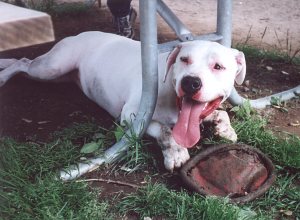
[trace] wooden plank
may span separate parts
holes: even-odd
[[[9,4],[0,1],[0,51],[18,48],[52,41],[55,39],[51,17],[47,14],[42,12],[36,11],[30,9],[19,7]]]

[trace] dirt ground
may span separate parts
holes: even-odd
[[[19,75],[0,88],[0,136],[8,136],[13,137],[19,140],[28,140],[34,137],[41,141],[45,141],[49,136],[49,134],[61,128],[66,127],[74,122],[81,122],[90,120],[94,120],[102,126],[109,128],[113,123],[113,119],[110,115],[84,96],[76,85],[69,83],[49,83],[33,81],[24,77]],[[283,61],[275,61],[255,59],[247,59],[247,75],[246,80],[250,80],[247,88],[244,86],[237,88],[243,95],[251,98],[263,96],[278,91],[276,92],[299,85],[300,79],[300,67]],[[77,34],[84,31],[91,31],[96,30],[110,32],[114,32],[111,22],[111,16],[105,7],[100,9],[95,7],[86,12],[73,14],[72,13],[53,16],[53,20],[56,38],[58,40],[68,36]],[[298,99],[288,102],[286,107],[288,111],[284,112],[277,109],[271,108],[264,110],[264,114],[271,120],[269,126],[276,131],[285,131],[293,134],[300,135],[300,104]],[[54,43],[49,43],[10,51],[2,52],[1,57],[10,57],[17,58],[26,57],[31,59],[46,52],[52,47]],[[160,23],[159,28],[159,40],[162,41],[170,40],[175,38],[171,31]],[[251,6],[251,1],[234,1],[234,7],[237,8],[244,4]],[[188,23],[192,23],[194,28],[197,26],[194,22],[195,17],[204,15],[192,13]],[[143,173],[135,176],[133,182],[141,182],[144,176]],[[111,193],[111,185],[102,185],[106,190],[107,193]],[[207,8],[206,1],[195,1],[198,4]],[[186,3],[181,8],[176,10],[187,13]],[[274,16],[268,12],[265,18],[272,20]],[[291,17],[295,16],[299,18],[299,14],[288,13]],[[171,5],[177,5],[179,1],[172,1]],[[299,2],[295,0],[295,7],[299,6]],[[247,36],[247,32],[243,32],[243,36]],[[275,15],[276,19],[281,15]],[[267,69],[272,66],[272,70]]]
[[[296,0],[232,0],[232,21],[233,25],[232,29],[233,33],[233,44],[245,43],[263,48],[281,50],[293,54],[296,50],[300,49],[300,39],[299,35],[300,31],[300,1]],[[216,23],[216,16],[217,0],[197,0],[189,1],[187,5],[186,0],[164,0],[164,1],[194,34],[201,34],[215,31]],[[168,27],[160,18],[159,20],[159,30],[163,31],[165,35],[172,35],[172,31]],[[138,0],[133,0],[133,4],[137,9]],[[103,4],[105,4],[106,0],[102,0]]]

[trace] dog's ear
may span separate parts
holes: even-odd
[[[232,49],[235,56],[236,61],[238,66],[238,69],[236,75],[235,82],[239,85],[241,85],[243,82],[245,78],[246,72],[246,63],[244,53],[235,49]]]
[[[172,65],[174,64],[179,53],[181,49],[182,45],[177,45],[173,50],[168,56],[166,63],[166,67],[164,81],[165,83],[168,74]]]

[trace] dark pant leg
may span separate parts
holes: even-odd
[[[118,17],[124,17],[130,14],[130,8],[131,0],[107,0],[107,4],[110,10],[113,15],[113,16]]]

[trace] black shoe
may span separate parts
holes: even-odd
[[[117,34],[129,38],[133,39],[134,37],[134,24],[137,16],[137,12],[132,8],[131,7],[129,15],[123,17],[114,17],[113,22],[116,27],[117,31]]]

